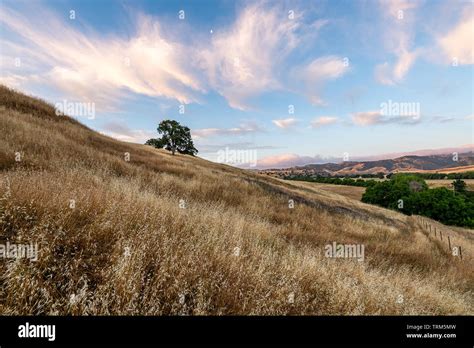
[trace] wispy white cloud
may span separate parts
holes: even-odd
[[[303,41],[310,42],[321,28],[327,24],[327,20],[317,20],[309,25],[302,24],[302,13],[296,12],[290,19],[285,10],[275,5],[271,6],[264,2],[258,2],[244,8],[239,14],[237,19],[230,27],[214,35],[209,48],[205,48],[199,54],[202,65],[206,71],[210,85],[227,100],[231,107],[243,110],[250,110],[249,99],[269,91],[284,89],[285,83],[281,81],[287,65],[286,60],[289,54]]]
[[[388,116],[379,111],[367,111],[365,112],[358,112],[351,115],[352,120],[355,125],[361,126],[365,126],[394,123],[410,125],[417,124],[421,121],[421,117],[419,114],[413,115]]]
[[[407,51],[403,51],[399,53],[397,61],[394,65],[391,65],[387,62],[380,64],[375,67],[375,77],[378,82],[382,84],[388,85],[392,85],[398,83],[402,81],[409,70],[414,63],[418,55],[418,51],[412,52]]]
[[[284,129],[288,129],[294,126],[297,122],[298,121],[294,118],[289,118],[285,119],[282,119],[272,120],[272,123],[276,125],[278,127]]]
[[[140,129],[131,129],[127,126],[121,123],[115,122],[108,122],[101,127],[100,133],[122,141],[130,142],[135,143],[145,143],[148,139],[156,137],[158,133]]]
[[[421,3],[420,1],[406,0],[379,0],[379,6],[382,15],[383,25],[382,31],[384,39],[385,48],[395,57],[395,61],[381,63],[375,67],[375,78],[380,84],[392,85],[401,82],[418,57],[420,52],[413,47],[414,29],[416,10]]]
[[[204,49],[200,55],[209,79],[209,83],[228,101],[231,107],[248,110],[247,99],[262,92],[279,88],[281,84],[274,78],[274,68],[283,57],[296,45],[297,39],[294,32],[298,26],[298,20],[283,20],[277,16],[277,12],[263,9],[261,4],[256,4],[243,9],[235,23],[226,30],[215,35],[211,42],[209,49]]]
[[[286,153],[288,154],[283,154],[265,157],[258,160],[257,167],[260,169],[268,169],[272,168],[276,169],[283,168],[287,168],[296,166],[300,166],[313,163],[325,163],[334,161],[338,160],[336,158],[328,157],[323,157],[318,155],[312,156],[304,156],[291,153]]]
[[[333,124],[337,122],[338,122],[338,117],[330,116],[322,116],[315,119],[311,122],[311,127],[313,128],[317,128]]]
[[[369,111],[365,112],[359,112],[352,115],[352,120],[354,124],[362,126],[372,125],[382,123],[382,115],[380,111]]]
[[[460,65],[465,65],[474,64],[474,13],[472,4],[468,5],[464,11],[458,23],[455,24],[453,28],[446,33],[440,36],[437,41],[439,46],[440,47],[446,63],[456,63]]]
[[[216,155],[219,150],[225,150],[226,148],[238,150],[258,150],[256,151],[265,150],[275,149],[279,148],[274,146],[268,145],[258,145],[252,142],[232,142],[234,143],[214,144],[199,144],[199,154]],[[211,156],[206,156],[209,157]]]
[[[461,2],[448,6],[442,6],[437,9],[441,13],[435,14],[436,18],[441,17],[437,22],[424,23],[427,28],[423,28],[430,39],[424,46],[415,47],[414,42],[415,35],[421,30],[417,16],[423,13],[418,10],[424,2],[420,1],[398,0],[379,0],[379,6],[383,21],[381,30],[384,38],[384,48],[396,58],[379,64],[375,66],[374,75],[377,82],[387,85],[394,85],[402,82],[409,71],[420,57],[433,63],[455,65],[469,65],[474,64],[474,15],[472,3],[467,2],[463,6]],[[454,16],[458,21],[451,23]],[[449,21],[443,18],[450,18]]]
[[[129,91],[147,96],[171,98],[184,103],[189,103],[197,100],[196,92],[203,92],[204,88],[198,77],[192,72],[192,62],[188,61],[187,47],[166,37],[159,22],[148,15],[139,15],[136,28],[129,38],[107,37],[94,32],[83,33],[60,19],[56,14],[45,9],[39,9],[36,15],[27,17],[3,6],[0,18],[0,23],[20,37],[23,45],[11,45],[9,49],[9,57],[19,57],[22,61],[35,60],[36,66],[31,74],[25,71],[24,78],[38,83],[51,85],[69,95],[96,103],[100,107],[121,99],[124,93]]]
[[[67,96],[95,102],[98,109],[112,105],[132,93],[154,97],[168,98],[184,103],[199,102],[208,91],[213,90],[222,95],[231,107],[244,110],[250,109],[251,99],[263,93],[288,88],[288,55],[301,44],[312,42],[320,29],[329,22],[324,19],[318,19],[310,23],[304,22],[302,11],[296,11],[293,17],[289,18],[286,9],[281,6],[261,1],[245,6],[238,12],[236,20],[225,27],[215,31],[209,40],[190,36],[188,31],[193,29],[184,26],[170,35],[162,19],[134,12],[132,30],[127,37],[107,36],[93,30],[69,23],[58,14],[36,4],[28,11],[35,12],[34,16],[16,11],[3,5],[0,17],[0,25],[11,33],[2,40],[3,57],[0,81],[11,86],[23,86],[34,83],[40,86],[49,85],[61,92],[62,97]],[[312,83],[339,77],[337,61],[315,60],[302,70]],[[23,61],[20,69],[13,67],[13,60],[18,57]]]
[[[214,128],[192,129],[191,132],[192,136],[197,139],[201,139],[206,138],[217,136],[230,136],[228,135],[237,136],[252,134],[258,132],[262,132],[263,130],[259,125],[254,122],[248,122],[242,123],[239,127],[225,128]]]
[[[349,67],[348,60],[346,60],[342,57],[334,56],[325,56],[313,60],[307,64],[293,68],[291,74],[295,81],[298,81],[298,84],[302,84],[304,89],[301,92],[306,95],[313,104],[318,105],[324,105],[324,101],[321,96],[321,90],[324,84],[328,81],[336,79],[342,76],[349,71]],[[300,91],[300,87],[295,89]]]

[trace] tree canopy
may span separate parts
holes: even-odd
[[[176,151],[182,154],[186,154],[194,156],[199,152],[194,146],[189,127],[180,125],[180,123],[174,120],[163,120],[159,125],[157,129],[158,133],[162,135],[161,138],[153,138],[146,141],[145,145],[149,145],[158,148],[164,148],[169,151],[174,155]]]
[[[462,180],[456,180],[453,184],[455,192],[451,191],[446,188],[439,188],[429,189],[424,181],[420,176],[401,174],[397,174],[392,176],[390,180],[375,183],[367,188],[362,198],[362,202],[374,204],[399,211],[409,215],[415,214],[422,215],[432,218],[446,224],[459,226],[474,227],[474,198],[472,194],[465,189],[466,185]]]

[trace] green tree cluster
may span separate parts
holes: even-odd
[[[445,173],[405,173],[407,174],[411,174],[419,176],[424,179],[427,180],[436,180],[445,179],[449,180],[460,179],[474,179],[474,171],[466,171],[468,172],[456,173],[451,173],[447,174]]]
[[[357,180],[350,178],[329,177],[315,176],[307,176],[301,175],[303,176],[288,176],[284,179],[290,180],[294,180],[312,182],[332,184],[339,185],[345,185],[352,186],[367,187],[371,185],[376,182],[373,180],[369,180],[357,179]]]
[[[390,180],[375,183],[368,187],[362,198],[362,202],[374,204],[384,207],[400,211],[408,215],[416,214],[426,216],[446,224],[474,228],[474,199],[470,192],[465,190],[465,183],[461,180],[456,180],[453,184],[453,191],[446,188],[439,188],[429,189],[424,180],[418,175],[397,174],[392,176]]]

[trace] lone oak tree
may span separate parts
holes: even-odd
[[[159,125],[157,129],[158,133],[163,135],[161,138],[153,138],[146,141],[145,145],[149,145],[158,148],[164,148],[169,151],[174,155],[176,151],[182,154],[186,154],[194,156],[198,153],[198,150],[194,147],[189,128],[185,126],[181,126],[176,120],[163,120]]]

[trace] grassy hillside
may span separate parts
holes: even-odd
[[[294,183],[299,186],[311,188],[314,187],[318,189],[326,192],[335,193],[346,197],[355,200],[360,201],[364,192],[366,188],[364,187],[330,184],[313,182],[301,181],[288,181]]]
[[[0,259],[0,314],[273,314],[474,314],[472,244],[472,232],[467,230],[450,231],[465,251],[464,260],[452,257],[445,246],[427,235],[416,218],[361,203],[334,193],[258,175],[250,172],[183,155],[172,156],[167,152],[142,145],[123,143],[99,134],[64,116],[56,116],[51,106],[1,87],[0,95],[0,243],[40,243],[39,261]],[[365,245],[365,260],[361,262],[346,258],[325,258],[324,246],[332,242]],[[294,209],[289,208],[289,199],[295,200]],[[21,161],[14,160],[17,152],[21,153]],[[130,161],[125,161],[125,153],[130,153]]]

